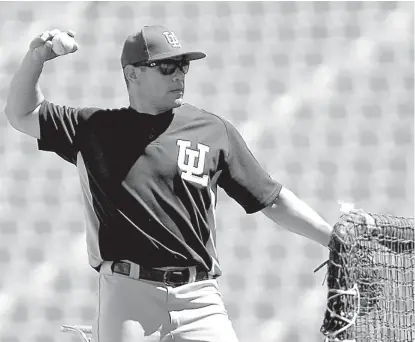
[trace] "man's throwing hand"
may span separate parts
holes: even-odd
[[[40,61],[44,62],[62,55],[73,53],[78,50],[78,45],[75,40],[75,36],[73,31],[63,32],[57,29],[53,30],[44,32],[39,36],[35,38],[31,41],[29,49],[34,52],[34,57]],[[56,50],[59,54],[55,53]],[[68,37],[63,36],[67,35]]]

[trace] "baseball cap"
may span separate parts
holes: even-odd
[[[128,36],[124,44],[121,57],[121,63],[123,68],[127,65],[137,63],[141,63],[155,61],[184,55],[187,60],[195,60],[205,58],[206,54],[202,52],[188,50],[181,45],[174,33],[166,27],[161,25],[153,25],[151,26],[144,26],[140,32]]]

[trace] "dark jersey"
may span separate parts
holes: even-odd
[[[254,213],[271,204],[279,194],[282,186],[270,177],[261,167],[234,126],[220,117],[187,104],[158,115],[139,113],[131,108],[105,110],[97,108],[69,108],[45,101],[41,104],[39,116],[41,138],[37,141],[39,149],[54,152],[67,161],[77,166],[79,172],[87,217],[87,244],[90,265],[95,268],[99,267],[103,260],[127,260],[150,267],[187,266],[199,265],[217,276],[221,274],[215,245],[216,235],[215,210],[217,199],[217,186],[221,187],[249,213]]]

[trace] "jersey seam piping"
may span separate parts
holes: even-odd
[[[227,127],[224,119],[219,116],[215,114],[202,109],[199,109],[206,113],[215,117],[219,119],[225,128],[226,133],[228,142],[228,153],[225,158],[226,162],[228,160],[229,156],[231,153],[231,146],[229,138],[228,128]],[[187,104],[190,106],[193,106],[189,104]]]

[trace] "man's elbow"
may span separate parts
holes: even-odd
[[[18,114],[13,110],[12,110],[6,105],[5,109],[4,110],[5,113],[10,126],[19,132],[26,134],[27,134],[26,130],[24,128],[23,121],[23,117]]]
[[[4,106],[4,112],[7,119],[10,125],[14,127],[15,121],[15,116],[12,115],[12,110],[10,108],[9,104],[6,104],[5,108]]]
[[[4,109],[4,112],[9,123],[14,129],[19,130],[19,123],[18,116],[13,111],[7,103]]]

